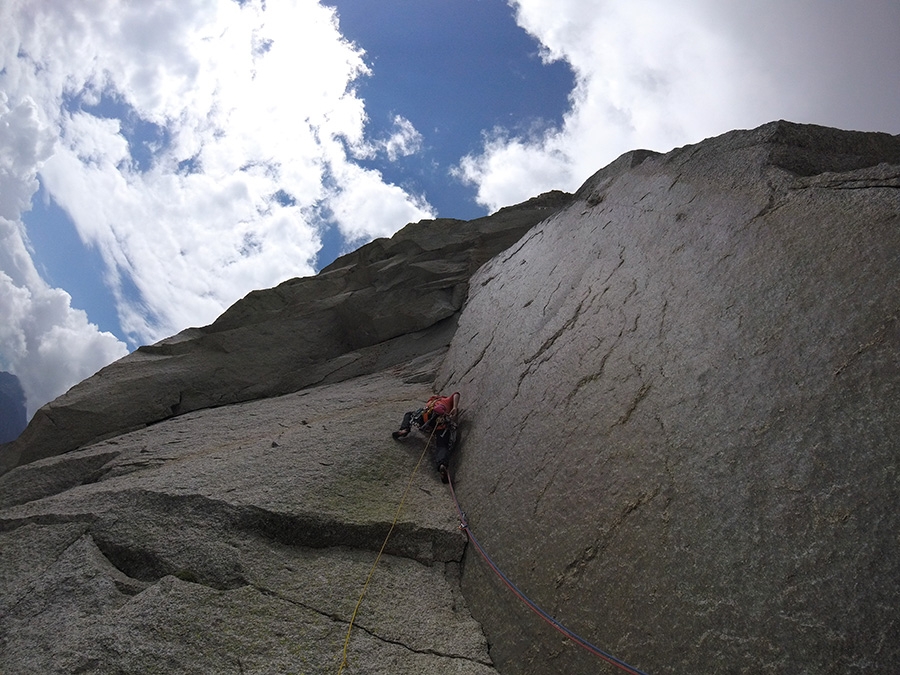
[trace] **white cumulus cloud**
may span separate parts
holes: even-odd
[[[53,151],[53,135],[38,120],[37,107],[31,99],[25,98],[10,109],[6,95],[0,94],[0,369],[17,374],[27,398],[27,412],[29,417],[41,406],[111,361],[127,353],[126,346],[111,334],[102,332],[88,321],[85,312],[72,308],[70,296],[63,290],[50,287],[40,276],[34,266],[28,246],[27,234],[19,215],[30,207],[31,200],[38,187],[36,171]]]
[[[409,120],[398,115],[394,117],[394,125],[395,131],[391,135],[383,144],[389,159],[393,162],[400,157],[408,156],[414,154],[420,150],[422,145],[422,136],[415,128]]]
[[[0,101],[6,131],[0,128],[0,191],[5,240],[13,243],[0,262],[5,314],[0,361],[18,374],[37,402],[62,392],[64,376],[37,396],[39,375],[25,373],[28,368],[61,369],[69,359],[82,360],[81,377],[124,352],[120,342],[100,332],[69,306],[68,295],[43,283],[35,271],[23,223],[40,178],[48,194],[71,217],[83,242],[99,251],[106,266],[104,275],[116,298],[120,322],[132,345],[158,340],[191,325],[206,324],[250,290],[274,285],[289,277],[312,274],[324,228],[334,226],[355,243],[394,232],[406,223],[435,215],[427,202],[355,163],[374,147],[392,160],[418,151],[422,137],[400,116],[389,139],[367,140],[365,102],[355,94],[354,83],[370,74],[361,50],[341,36],[335,11],[310,0],[261,1],[187,0],[183,2],[104,0],[59,3],[8,0],[0,6]],[[40,321],[27,325],[28,317],[42,312]]]
[[[673,3],[662,0],[632,0],[626,3],[603,0],[510,0],[518,23],[541,43],[543,59],[568,61],[577,79],[562,125],[531,136],[514,135],[503,129],[487,131],[482,151],[463,157],[456,175],[477,187],[478,201],[492,210],[552,188],[574,189],[593,172],[627,150],[642,148],[664,151],[736,128],[748,128],[779,118],[841,127],[900,133],[900,4],[886,0],[867,2],[864,9],[857,4],[810,0],[787,3],[762,0],[751,2],[695,0]]]

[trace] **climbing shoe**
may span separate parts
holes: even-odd
[[[398,440],[405,438],[409,433],[409,431],[407,430],[400,430],[398,431],[394,431],[392,434],[393,439]]]
[[[439,467],[439,471],[442,483],[448,483],[449,479],[447,466],[442,463]]]

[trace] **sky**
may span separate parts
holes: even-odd
[[[0,370],[18,375],[27,396],[29,419],[35,410],[118,357],[192,326],[206,325],[248,292],[319,271],[337,256],[426,217],[475,218],[552,189],[572,190],[628,149],[644,148],[662,152],[737,128],[750,128],[777,119],[900,135],[900,3],[895,0],[680,0],[337,0],[320,4],[311,0],[1,0],[0,5]]]

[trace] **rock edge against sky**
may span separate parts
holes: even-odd
[[[633,151],[591,177],[575,195],[552,194],[476,222],[422,222],[341,259],[319,276],[252,293],[210,326],[187,331],[114,364],[51,405],[18,444],[3,446],[6,466],[27,462],[0,477],[1,669],[179,667],[183,663],[261,673],[272,663],[327,672],[334,664],[364,568],[388,527],[395,497],[423,446],[390,439],[401,414],[434,389],[459,389],[466,410],[463,444],[452,468],[469,522],[506,573],[561,622],[648,673],[788,670],[821,673],[893,671],[900,665],[897,444],[900,260],[900,137],[777,122],[667,152]],[[525,611],[465,548],[448,495],[432,469],[417,474],[383,580],[354,639],[352,672],[595,672],[599,664]],[[411,575],[423,583],[406,596],[390,584]],[[197,633],[193,619],[224,629]],[[455,643],[441,628],[459,625]],[[228,629],[247,620],[246,634]]]

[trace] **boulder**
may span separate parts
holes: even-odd
[[[572,205],[545,221],[477,273],[437,385],[461,390],[472,426],[457,471],[457,489],[475,534],[503,571],[542,607],[579,635],[647,673],[792,672],[820,673],[893,672],[900,668],[900,591],[898,441],[900,437],[900,137],[775,122],[751,131],[737,131],[665,154],[630,152],[585,182]],[[499,671],[518,674],[613,672],[526,611],[484,567],[467,561],[462,585],[475,615],[485,628]]]

